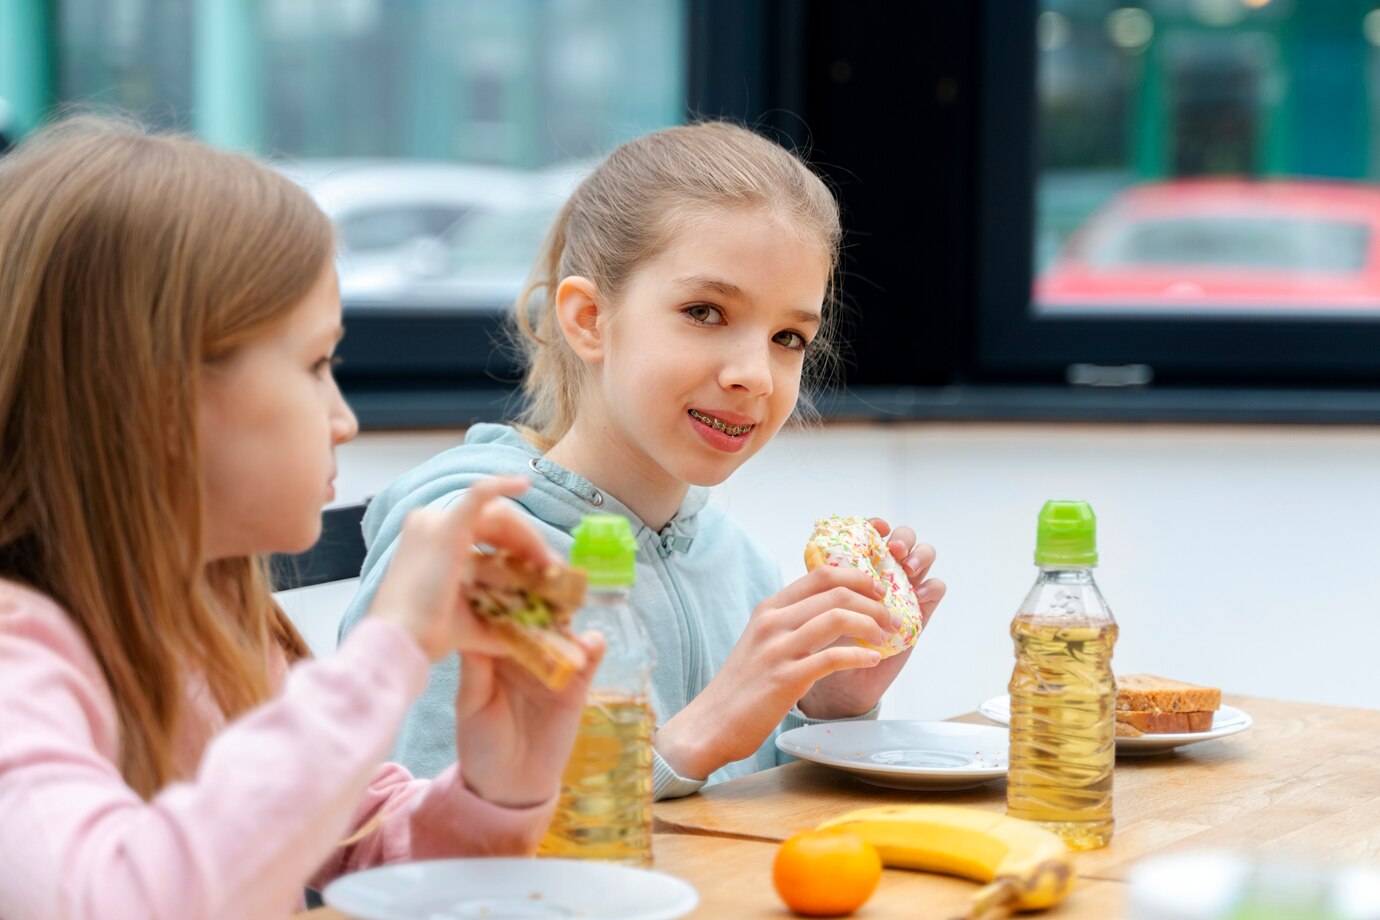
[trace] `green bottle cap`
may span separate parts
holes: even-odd
[[[1096,545],[1096,518],[1092,508],[1086,501],[1046,501],[1039,515],[1034,560],[1037,565],[1078,567],[1095,566],[1098,560]]]
[[[628,519],[615,514],[599,513],[585,515],[573,531],[574,541],[570,555],[570,564],[587,572],[590,584],[597,586],[627,586],[634,583],[636,544]]]

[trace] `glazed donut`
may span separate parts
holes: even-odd
[[[817,521],[805,549],[804,556],[807,569],[811,571],[821,565],[848,566],[862,570],[887,586],[882,602],[889,610],[903,621],[902,627],[890,636],[885,645],[877,646],[857,639],[859,645],[879,651],[883,659],[910,648],[918,638],[922,629],[922,618],[918,600],[907,575],[900,563],[891,554],[885,541],[867,518],[832,515]]]

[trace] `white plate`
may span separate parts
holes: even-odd
[[[694,887],[679,879],[659,872],[592,861],[524,858],[469,858],[403,863],[366,870],[339,878],[325,887],[323,895],[326,905],[360,920],[534,920],[538,918],[599,918],[603,920],[660,920],[684,916],[699,904]]]
[[[1253,720],[1245,711],[1224,704],[1215,712],[1212,729],[1201,732],[1162,734],[1149,734],[1138,737],[1115,737],[1116,749],[1119,754],[1129,756],[1143,756],[1167,752],[1181,746],[1224,737],[1244,731],[1252,726]],[[983,702],[979,707],[979,712],[988,718],[1004,725],[1010,725],[1010,707],[1009,696],[1001,695]]]
[[[776,740],[777,748],[790,755],[845,771],[870,784],[901,789],[946,790],[970,788],[1006,775],[1007,769],[1008,731],[990,726],[958,723],[891,720],[861,720],[805,726],[782,733]]]

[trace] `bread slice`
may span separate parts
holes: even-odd
[[[1128,723],[1117,721],[1115,723],[1115,737],[1140,737],[1146,734]]]
[[[1145,674],[1132,674],[1116,676],[1117,691],[1116,708],[1118,712],[1187,713],[1212,712],[1221,707],[1221,690]]]
[[[472,612],[487,621],[508,647],[514,660],[528,670],[552,690],[558,692],[566,687],[573,676],[585,667],[588,657],[570,632],[571,619],[585,597],[586,572],[557,565],[540,567],[527,560],[502,552],[474,554],[471,580],[464,592]]]
[[[1143,734],[1184,733],[1209,731],[1212,727],[1214,714],[1211,710],[1185,713],[1177,712],[1120,711],[1115,714],[1117,722],[1128,726]]]

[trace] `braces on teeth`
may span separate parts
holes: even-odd
[[[704,415],[693,409],[689,411],[693,417],[705,424],[731,436],[738,436],[746,433],[754,426],[750,425],[736,426],[729,425],[716,418]]]

